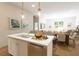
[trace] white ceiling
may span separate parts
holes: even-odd
[[[42,2],[40,3],[42,11],[40,11],[44,14],[48,13],[52,13],[64,11],[71,10],[79,10],[79,2]],[[24,9],[34,14],[36,14],[38,6],[38,2],[24,2]],[[22,7],[22,3],[20,2],[12,2],[11,4],[15,5],[16,6],[21,8]],[[36,7],[34,8],[30,5],[35,4]]]

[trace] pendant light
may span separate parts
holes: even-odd
[[[41,10],[42,10],[40,7],[40,2],[38,2],[38,7],[37,12],[38,10],[38,16],[42,15],[41,14]]]
[[[21,18],[24,19],[24,3],[22,1],[22,9]]]

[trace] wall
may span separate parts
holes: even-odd
[[[25,13],[25,18],[22,20],[25,22],[28,24],[29,24],[29,28],[21,29],[16,30],[18,29],[15,30],[11,30],[9,27],[9,22],[10,18],[15,18],[13,19],[21,20],[21,10],[18,8],[9,4],[10,3],[0,3],[0,47],[3,47],[7,45],[8,39],[8,35],[16,33],[27,32],[33,29],[32,26],[33,22],[32,19],[33,17],[31,16],[33,15],[27,12],[23,12]]]
[[[70,29],[70,27],[69,29],[67,25],[71,24],[71,26],[72,24],[71,29],[73,29],[77,26],[75,25],[79,23],[78,19],[79,21],[79,19],[78,15],[79,11],[60,11],[62,12],[58,12],[54,13],[52,11],[50,15],[50,12],[49,14],[45,14],[41,17],[39,22],[42,23],[46,24],[45,25],[45,28],[43,30],[56,31],[60,30],[58,31],[63,30],[65,30],[63,31]],[[63,27],[59,29],[55,28],[54,23],[56,21],[63,21],[64,23]],[[51,28],[48,27],[52,26],[51,27]],[[77,23],[77,21],[78,21],[78,22]]]

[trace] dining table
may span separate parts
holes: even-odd
[[[69,46],[69,37],[70,33],[68,32],[54,32],[54,36],[57,37],[57,35],[61,34],[61,33],[65,34],[65,42],[66,46]],[[57,40],[59,38],[54,38]]]

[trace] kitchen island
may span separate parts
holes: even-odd
[[[30,34],[26,33],[20,33],[16,34],[8,35],[8,51],[11,55],[18,56],[28,56],[28,44],[31,44],[42,48],[43,52],[42,54],[43,56],[45,51],[44,51],[46,48],[46,55],[48,56],[52,56],[52,41],[54,37],[55,36],[46,36],[49,38],[45,40],[46,39],[42,40],[38,40],[33,38],[34,34],[28,33]]]

